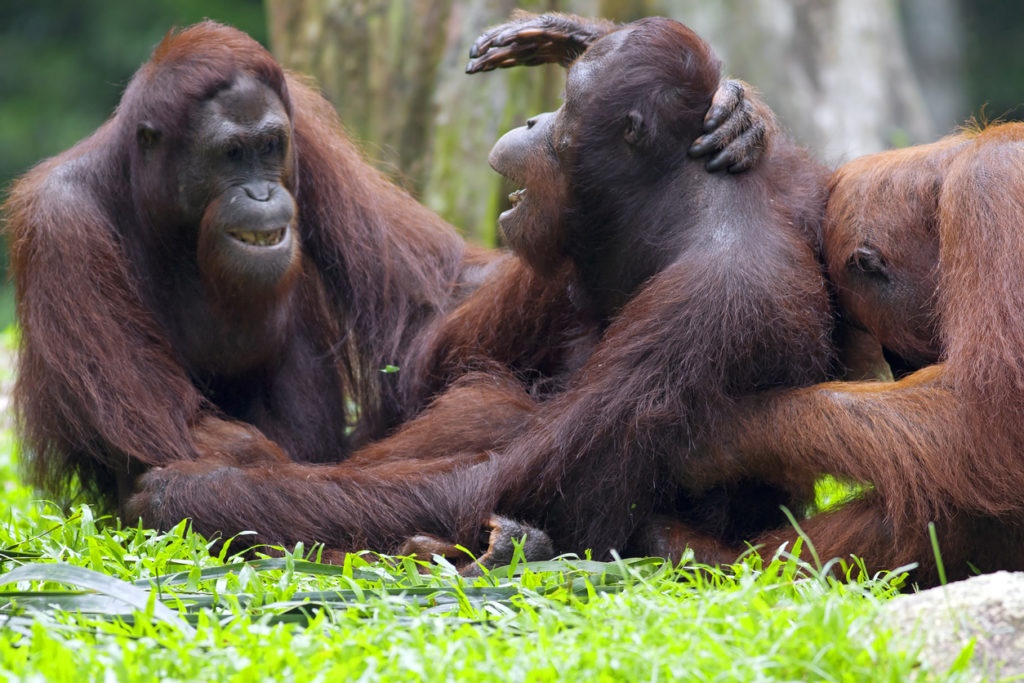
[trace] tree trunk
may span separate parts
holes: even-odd
[[[758,86],[787,129],[823,161],[833,164],[892,147],[929,141],[937,135],[905,49],[896,0],[721,0],[712,4],[698,0],[664,0],[665,12],[682,20],[711,42],[725,63],[726,72]]]

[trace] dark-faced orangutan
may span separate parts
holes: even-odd
[[[681,519],[711,539],[733,542],[782,523],[781,503],[798,509],[811,499],[813,478],[802,489],[776,487],[751,476],[700,489],[691,487],[687,466],[715,437],[739,398],[774,387],[806,385],[825,378],[831,364],[831,310],[816,251],[827,173],[796,146],[776,136],[746,174],[710,174],[687,152],[699,135],[719,77],[719,63],[695,33],[671,20],[651,19],[624,26],[595,42],[569,69],[563,107],[505,135],[491,153],[491,165],[522,187],[499,222],[520,262],[507,262],[425,337],[423,356],[444,373],[470,370],[487,393],[472,401],[430,408],[393,438],[371,446],[377,454],[330,467],[289,464],[247,469],[180,462],[146,476],[149,508],[162,520],[179,519],[191,506],[210,513],[214,527],[228,534],[250,528],[279,543],[315,539],[342,550],[363,543],[384,551],[412,532],[432,551],[431,536],[481,551],[489,538],[481,532],[492,513],[523,520],[550,533],[556,551],[593,551],[597,556],[646,547],[637,534],[659,513]],[[494,447],[445,472],[426,473],[414,458],[388,459],[388,447],[404,451],[420,446],[420,463],[459,454],[451,443],[409,438],[418,423],[449,435],[461,421],[472,426],[515,409],[520,419],[493,425]],[[285,506],[313,500],[322,514],[300,526]]]
[[[498,142],[491,154],[491,166],[523,188],[513,195],[513,207],[499,218],[509,245],[539,273],[552,272],[561,261],[572,265],[571,294],[575,304],[596,318],[602,333],[592,353],[558,393],[541,405],[528,429],[492,461],[496,511],[525,520],[547,531],[560,551],[650,550],[633,534],[657,514],[679,518],[712,539],[738,539],[783,517],[779,505],[801,508],[811,500],[810,477],[803,487],[777,488],[755,478],[737,478],[710,489],[691,486],[687,463],[714,439],[738,398],[772,387],[798,386],[827,376],[831,361],[829,297],[816,255],[818,230],[823,208],[825,171],[789,141],[776,137],[749,171],[735,175],[711,175],[686,154],[703,127],[701,117],[718,77],[718,63],[707,45],[686,26],[654,17],[607,31],[570,64],[561,109],[536,117]],[[471,71],[510,63],[507,51],[488,52],[486,35],[477,45]],[[522,16],[505,30],[522,35]]]
[[[371,435],[381,436],[417,404],[399,376],[381,373],[386,364],[402,365],[416,333],[460,296],[493,257],[466,246],[453,229],[371,169],[345,137],[329,104],[301,80],[284,72],[258,43],[235,29],[207,22],[167,36],[131,81],[113,117],[96,132],[66,152],[37,166],[13,186],[5,207],[22,338],[15,403],[31,480],[53,494],[72,493],[75,484],[96,499],[124,502],[140,472],[177,461],[211,458],[237,464],[265,461],[335,462]]]

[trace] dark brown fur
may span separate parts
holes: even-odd
[[[687,460],[715,435],[737,397],[764,387],[803,384],[825,374],[829,361],[827,298],[814,254],[813,237],[821,206],[823,174],[803,153],[780,140],[752,172],[739,176],[711,176],[685,153],[701,130],[698,113],[708,104],[718,68],[703,41],[675,22],[652,20],[631,25],[631,34],[609,56],[585,95],[566,88],[566,110],[575,111],[574,165],[568,173],[571,193],[565,214],[566,252],[576,269],[578,297],[608,324],[596,349],[563,392],[546,402],[531,430],[496,459],[497,511],[522,516],[549,532],[559,550],[592,550],[601,557],[613,548],[625,551],[635,530],[654,512],[679,516],[714,537],[730,540],[779,518],[778,504],[801,506],[808,491],[781,492],[754,480],[737,480],[707,492],[689,488]],[[624,132],[627,112],[639,112],[639,130],[628,130],[633,149],[615,140]],[[794,352],[811,362],[793,364]]]
[[[716,433],[737,398],[764,387],[805,384],[822,378],[829,361],[827,303],[814,255],[822,194],[822,171],[786,142],[778,140],[757,171],[740,177],[712,178],[687,156],[718,79],[717,64],[701,41],[681,26],[656,22],[643,23],[616,65],[626,86],[594,87],[572,144],[581,164],[562,171],[570,181],[547,207],[566,218],[537,224],[518,248],[532,261],[549,260],[539,272],[514,259],[493,260],[466,248],[448,227],[368,168],[344,136],[328,104],[240,33],[208,23],[168,37],[129,87],[118,113],[89,140],[34,170],[14,188],[8,206],[25,346],[17,399],[35,480],[56,490],[77,472],[85,485],[110,496],[118,480],[122,502],[136,475],[147,471],[128,511],[164,528],[187,516],[205,534],[257,530],[254,540],[287,544],[320,541],[335,549],[393,549],[421,530],[480,549],[492,511],[520,516],[553,529],[560,550],[626,548],[633,533],[656,511],[683,516],[702,532],[729,540],[778,521],[777,502],[799,505],[809,497],[808,487],[785,490],[741,478],[708,492],[692,486],[686,463]],[[201,374],[182,361],[174,340],[211,332],[158,306],[168,274],[152,270],[152,238],[174,250],[176,226],[160,225],[162,196],[133,194],[125,178],[136,107],[147,107],[174,136],[185,132],[168,117],[179,116],[214,82],[229,78],[236,68],[258,74],[286,102],[295,129],[296,191],[303,256],[286,322],[271,323],[267,366],[245,378]],[[630,153],[607,138],[630,105],[641,106],[646,125]],[[414,413],[423,398],[450,386],[424,413],[383,441],[342,460],[352,447]],[[359,431],[349,436],[348,396],[359,406]],[[403,366],[397,377],[378,372],[388,362]]]

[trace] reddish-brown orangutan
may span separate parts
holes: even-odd
[[[1015,228],[1024,210],[1014,188],[1024,172],[1024,126],[1011,124],[949,137],[935,144],[865,157],[846,164],[831,178],[823,252],[835,287],[841,323],[873,333],[899,376],[911,373],[897,383],[838,383],[748,397],[718,438],[691,460],[688,474],[694,487],[714,486],[744,478],[770,481],[784,489],[802,490],[808,478],[827,473],[873,486],[872,492],[838,510],[801,523],[821,558],[856,555],[873,571],[918,563],[914,579],[925,586],[939,581],[938,567],[927,527],[934,521],[947,578],[960,578],[975,570],[1024,569],[1024,552],[1020,552],[1024,515],[1019,499],[1024,469],[1017,455],[1024,446],[1024,429],[1019,418],[1024,408],[1024,333],[1020,322],[1022,273],[1018,263],[1024,247]],[[524,16],[481,37],[473,51],[488,55],[470,69],[565,60],[591,43],[610,25],[557,16]],[[724,549],[678,525],[667,527],[678,535],[647,534],[661,550],[676,556],[686,544],[698,545],[706,560],[724,559]],[[775,134],[769,110],[747,108],[754,118],[728,118],[720,134],[757,139]],[[750,540],[769,549],[797,540],[797,532],[787,527]]]
[[[331,107],[302,80],[283,71],[263,48],[239,31],[207,22],[167,36],[132,80],[114,116],[90,138],[32,170],[12,188],[5,210],[23,335],[16,403],[31,479],[52,494],[71,494],[76,483],[90,498],[124,505],[144,471],[156,470],[130,507],[163,527],[189,516],[205,533],[258,529],[266,541],[324,541],[348,547],[390,548],[420,526],[419,515],[445,515],[443,504],[406,492],[421,474],[479,460],[534,409],[522,380],[532,387],[563,373],[590,345],[589,320],[570,305],[564,281],[538,279],[514,258],[467,247],[452,229],[370,168],[343,134]],[[259,484],[239,489],[206,474],[188,482],[188,495],[164,498],[160,471],[213,470],[245,465]],[[338,473],[293,463],[337,463],[371,437],[380,437],[446,386],[427,415],[402,426],[400,439],[369,447]],[[445,316],[482,281],[487,283],[472,299],[485,307],[486,331],[461,325],[462,309]],[[715,117],[748,107],[728,85],[716,94]],[[451,328],[478,335],[468,347],[433,351]],[[318,489],[306,477],[354,492],[349,500]],[[345,544],[332,532],[332,514],[352,528]],[[721,152],[714,133],[705,137],[700,153]],[[743,148],[725,149],[731,163],[744,164]],[[400,366],[399,373],[380,373],[388,363]],[[476,417],[465,413],[466,406],[481,406]]]
[[[343,464],[327,467],[290,463],[244,468],[212,462],[178,462],[146,475],[138,502],[147,519],[165,525],[201,509],[197,528],[228,533],[256,529],[259,539],[277,542],[322,541],[332,548],[389,550],[416,532],[412,549],[443,547],[443,538],[482,551],[491,513],[517,518],[550,532],[556,551],[630,551],[633,536],[659,514],[676,516],[710,538],[733,543],[781,523],[780,503],[799,508],[811,500],[813,479],[802,490],[782,489],[755,478],[739,478],[700,490],[690,485],[688,463],[717,433],[740,397],[775,387],[806,385],[824,378],[832,362],[830,301],[817,257],[818,229],[824,205],[826,172],[791,143],[775,136],[748,173],[711,175],[687,152],[699,134],[719,76],[719,65],[706,44],[683,25],[660,18],[627,25],[603,37],[570,66],[562,109],[532,119],[500,140],[491,153],[491,165],[522,187],[500,220],[509,243],[523,262],[505,262],[438,326],[428,331],[416,361],[430,384],[473,370],[467,381],[489,393],[480,400],[446,404],[447,419],[474,425],[491,414],[515,416],[493,427],[491,453],[460,453],[457,446],[423,438],[445,424],[436,404],[394,436]],[[428,473],[419,463],[451,457],[465,465]],[[420,458],[390,457],[391,452],[412,453],[421,448]]]
[[[402,365],[417,332],[452,305],[493,257],[466,246],[453,229],[370,168],[345,137],[330,106],[303,81],[283,71],[257,42],[235,29],[207,22],[167,36],[131,81],[115,114],[94,134],[66,152],[39,165],[13,186],[5,207],[22,338],[15,402],[31,480],[51,493],[67,493],[74,480],[92,497],[123,503],[140,472],[176,461],[209,458],[236,462],[269,461],[337,462],[369,435],[381,436],[416,404],[401,376],[379,372],[386,364]]]
[[[913,579],[928,586],[940,578],[927,526],[935,522],[939,549],[948,579],[961,578],[977,570],[1024,569],[1024,460],[1024,318],[1023,231],[1017,227],[1024,213],[1018,182],[1024,187],[1024,124],[1006,124],[953,136],[933,144],[863,157],[842,166],[832,178],[823,237],[829,275],[835,283],[842,314],[878,337],[896,368],[912,372],[895,383],[835,383],[750,397],[744,401],[717,448],[693,459],[691,472],[709,482],[740,477],[764,477],[785,487],[785,479],[827,474],[872,485],[869,494],[836,510],[801,522],[821,558],[859,556],[871,571],[918,563]],[[797,538],[794,530],[780,530],[753,540],[769,549]]]

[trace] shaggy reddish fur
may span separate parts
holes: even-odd
[[[747,402],[722,450],[699,463],[706,477],[766,476],[784,486],[786,479],[830,474],[874,487],[863,499],[801,523],[822,558],[858,555],[872,571],[918,563],[914,579],[925,585],[937,583],[939,577],[926,525],[934,521],[947,577],[960,579],[974,570],[1024,569],[1024,507],[1022,503],[1024,435],[1024,323],[1024,276],[1022,272],[1024,199],[1017,188],[1024,186],[1024,124],[1006,124],[950,137],[934,144],[868,156],[845,165],[833,176],[825,229],[825,247],[830,273],[839,285],[845,313],[874,334],[911,369],[938,360],[895,383],[835,383],[755,397]],[[881,253],[884,277],[859,274],[855,250],[867,246]],[[797,538],[794,531],[781,530],[756,539],[770,549]]]
[[[260,45],[238,30],[207,22],[168,35],[130,82],[115,114],[95,133],[65,153],[41,163],[13,186],[5,207],[22,338],[15,403],[31,481],[50,493],[67,495],[74,479],[92,496],[122,503],[131,492],[136,476],[151,467],[210,457],[238,462],[289,459],[310,462],[337,462],[370,436],[381,436],[421,405],[415,377],[380,373],[385,364],[402,366],[416,348],[412,339],[478,281],[489,256],[466,246],[453,229],[373,170],[346,137],[331,106],[298,76],[284,72]],[[268,318],[242,320],[255,331],[242,337],[268,360],[240,375],[195,367],[183,354],[178,340],[200,338],[214,348],[234,343],[189,318],[188,308],[202,303],[176,291],[179,273],[195,267],[194,227],[169,224],[175,177],[134,179],[136,127],[141,120],[156,123],[164,136],[185,148],[189,112],[212,91],[246,73],[276,92],[292,119],[296,170],[295,189],[302,257],[296,285],[281,310]]]
[[[476,369],[396,435],[341,464],[322,468],[294,463],[247,469],[208,462],[179,462],[145,477],[147,504],[162,524],[201,509],[200,530],[230,533],[255,528],[259,540],[277,542],[320,541],[335,549],[394,549],[403,538],[420,531],[482,550],[481,527],[492,512],[525,519],[551,533],[557,550],[607,554],[611,548],[627,550],[638,532],[659,512],[683,518],[703,534],[732,541],[780,523],[779,502],[799,507],[811,499],[810,479],[802,490],[781,489],[754,478],[738,477],[716,487],[692,487],[688,463],[717,437],[739,398],[772,387],[805,385],[823,379],[831,365],[829,300],[816,254],[827,174],[790,142],[776,138],[752,172],[734,176],[710,175],[686,152],[699,133],[718,78],[718,64],[706,44],[685,27],[665,19],[629,24],[614,48],[605,51],[607,72],[585,92],[567,89],[567,107],[578,113],[564,167],[553,177],[540,156],[529,162],[528,192],[550,193],[540,203],[553,211],[510,241],[521,255],[544,262],[542,272],[518,262],[505,262],[438,327],[425,334],[415,374],[432,386]],[[634,107],[643,112],[646,136],[625,144],[622,127]],[[462,426],[481,435],[489,454],[451,444]],[[316,516],[294,512],[315,507]]]

